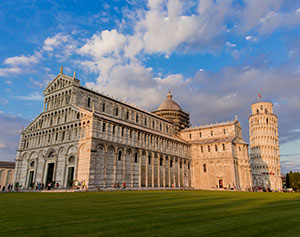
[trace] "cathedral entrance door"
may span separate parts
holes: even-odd
[[[29,173],[28,186],[29,187],[33,187],[33,181],[34,171],[30,171]]]
[[[74,177],[74,167],[68,167],[68,171],[67,182],[67,186],[68,188],[72,186],[72,184]]]
[[[221,179],[219,179],[219,188],[223,188],[223,180]]]
[[[52,183],[53,179],[54,167],[54,163],[49,163],[48,166],[46,180],[46,185],[48,185],[48,183]]]

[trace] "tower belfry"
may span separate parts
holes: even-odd
[[[253,181],[253,186],[263,188],[274,190],[282,190],[282,184],[280,168],[280,157],[279,153],[278,130],[278,120],[277,116],[273,112],[273,104],[269,102],[258,102],[251,105],[252,114],[249,117],[249,132],[250,154],[250,162],[252,171]]]

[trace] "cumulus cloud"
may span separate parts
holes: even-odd
[[[35,52],[34,54],[30,56],[26,56],[24,55],[12,57],[5,59],[4,63],[2,64],[6,65],[13,66],[11,67],[18,66],[26,66],[34,64],[36,64],[41,56],[41,53],[39,52]]]
[[[28,95],[24,96],[15,96],[15,98],[22,100],[30,101],[32,100],[43,101],[44,99],[44,97],[38,92],[33,92]]]
[[[54,51],[54,49],[60,46],[64,43],[68,42],[70,40],[70,36],[62,34],[63,33],[58,33],[52,37],[48,37],[44,42],[43,50],[48,51]]]

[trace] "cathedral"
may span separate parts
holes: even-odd
[[[43,110],[40,114],[21,134],[20,143],[17,155],[14,182],[26,189],[38,183],[46,185],[55,183],[64,189],[73,188],[78,183],[85,183],[88,189],[105,188],[112,188],[117,183],[126,184],[126,188],[168,188],[225,189],[248,190],[253,187],[253,180],[247,143],[243,140],[241,127],[237,117],[231,121],[194,127],[190,125],[189,113],[185,112],[173,99],[172,94],[168,93],[166,98],[155,111],[149,112],[111,97],[82,86],[76,76],[65,75],[62,70],[56,77],[44,90],[44,105]]]

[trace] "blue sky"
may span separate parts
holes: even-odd
[[[0,160],[15,160],[19,137],[18,133],[22,126],[26,126],[42,111],[43,89],[59,72],[61,64],[64,68],[64,73],[72,75],[74,70],[82,84],[149,110],[155,109],[166,96],[168,89],[172,91],[175,100],[186,110],[190,112],[192,125],[232,120],[237,113],[243,129],[243,136],[248,142],[248,118],[251,104],[258,100],[257,93],[262,94],[262,100],[274,102],[274,109],[279,118],[282,172],[300,170],[300,93],[300,64],[300,2],[295,0],[222,0],[199,0],[180,1],[176,0],[122,1],[36,1],[10,1],[2,0],[0,6]]]

